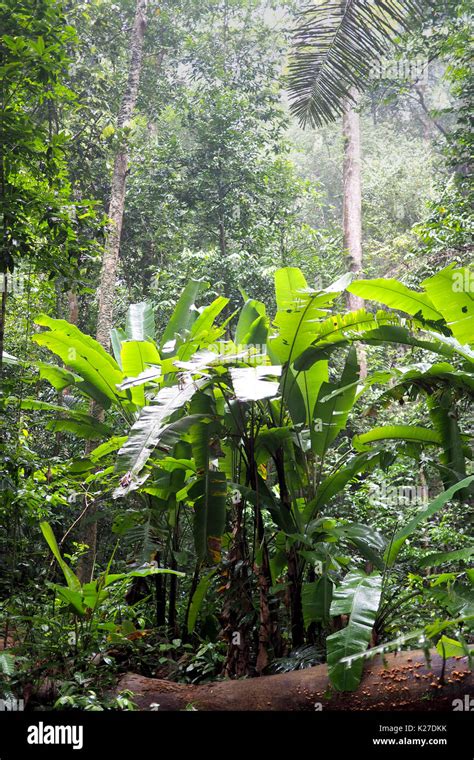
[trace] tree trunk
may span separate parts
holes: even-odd
[[[292,647],[295,648],[304,644],[304,624],[302,602],[302,581],[300,571],[300,564],[297,546],[293,545],[289,551],[288,556],[288,574],[290,601]]]
[[[360,118],[358,112],[354,109],[357,104],[357,92],[351,91],[356,103],[354,103],[348,99],[345,104],[343,116],[343,141],[344,147],[343,170],[343,224],[344,246],[349,262],[349,271],[353,273],[355,278],[361,277],[363,257],[362,244],[362,200],[361,177],[361,151]],[[364,301],[360,296],[347,292],[347,306],[350,311],[355,311],[364,307]],[[358,344],[357,351],[361,377],[365,378],[367,373],[365,349]]]
[[[106,350],[110,344],[110,331],[113,326],[113,311],[116,275],[119,257],[120,242],[124,209],[127,170],[128,166],[128,149],[127,142],[123,135],[119,135],[121,146],[115,159],[111,187],[110,203],[108,216],[110,220],[103,258],[99,288],[99,299],[97,329],[97,339]],[[146,25],[147,0],[137,0],[135,18],[131,36],[131,55],[128,80],[121,104],[117,122],[117,129],[122,130],[131,119],[136,103],[142,65],[144,36]]]
[[[110,219],[104,250],[98,293],[97,341],[108,351],[110,345],[110,332],[113,326],[113,310],[115,290],[125,198],[126,178],[128,163],[128,149],[126,137],[122,133],[119,137],[121,144],[115,159],[111,185],[111,195],[108,215]],[[131,55],[127,85],[124,92],[117,120],[117,129],[122,130],[131,119],[136,103],[142,66],[144,34],[146,27],[147,0],[137,0],[134,22],[131,35]],[[82,557],[78,567],[78,574],[82,582],[91,581],[95,559],[97,539],[97,525],[94,507],[89,510],[88,520],[83,526],[81,541],[89,547],[88,552]],[[92,403],[91,412],[99,421],[103,421],[104,412],[97,403]],[[90,451],[90,446],[86,446],[86,456]]]
[[[361,684],[357,692],[347,693],[330,691],[326,664],[288,673],[251,679],[221,681],[203,685],[180,684],[129,673],[122,677],[116,687],[115,693],[129,689],[134,695],[133,699],[140,709],[149,710],[152,703],[159,704],[159,711],[184,710],[190,703],[199,711],[338,711],[342,710],[363,711],[453,711],[453,699],[462,699],[474,691],[474,679],[466,657],[447,659],[443,678],[443,660],[433,649],[430,662],[426,661],[423,651],[415,651],[379,656],[367,663]]]
[[[229,678],[241,677],[253,674],[253,669],[251,665],[251,630],[254,622],[252,612],[253,606],[249,584],[248,568],[249,564],[244,531],[244,503],[240,497],[234,506],[235,516],[233,522],[232,539],[225,568],[226,576],[225,593],[222,612],[220,619],[223,631],[223,637],[227,643],[227,651],[223,674]]]
[[[1,283],[2,281],[1,289],[0,320],[0,372],[2,369],[3,364],[4,344],[4,338],[6,315],[6,310],[8,286],[8,277],[6,272],[1,274]]]

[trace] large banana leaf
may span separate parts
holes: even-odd
[[[189,402],[204,381],[189,381],[183,385],[176,385],[162,388],[156,396],[152,405],[144,407],[137,422],[131,428],[127,441],[119,451],[116,464],[116,470],[123,473],[128,472],[132,475],[137,475],[143,468],[165,431],[167,422],[172,414]]]
[[[285,267],[276,271],[274,277],[276,302],[278,311],[293,308],[298,299],[305,299],[310,292],[307,282],[301,270],[295,267]]]
[[[309,428],[313,420],[313,412],[321,386],[328,381],[328,362],[323,360],[315,363],[305,371],[296,371],[289,367],[285,370],[288,372],[288,380],[284,387],[285,399],[287,405],[294,424],[303,423]]]
[[[6,402],[22,409],[50,412],[63,415],[61,417],[48,421],[47,428],[54,431],[66,431],[87,439],[91,439],[105,437],[109,437],[112,433],[111,429],[106,425],[84,411],[66,406],[31,398],[18,399],[14,397],[9,397]]]
[[[150,303],[146,302],[140,302],[129,306],[126,318],[125,334],[127,339],[133,341],[147,341],[155,339],[155,326],[153,309]]]
[[[367,649],[379,607],[382,589],[382,577],[379,573],[368,575],[360,570],[354,570],[346,575],[341,585],[334,590],[333,599],[330,610],[331,616],[342,615],[349,615],[348,625],[326,638],[328,671],[331,684],[339,691],[355,691],[360,683],[363,667],[363,662],[360,658],[351,663],[340,663],[341,659],[360,654]]]
[[[433,553],[431,552],[418,560],[420,567],[436,567],[445,563],[457,563],[460,561],[469,562],[474,554],[474,546],[447,552],[437,552]]]
[[[245,303],[240,312],[235,334],[235,342],[237,346],[254,345],[264,346],[266,343],[268,333],[269,321],[266,315],[266,310],[264,304],[254,299],[249,299]]]
[[[290,277],[286,269],[277,271],[275,277],[278,309],[274,322],[277,329],[277,334],[269,339],[270,355],[276,357],[281,364],[294,362],[302,352],[310,346],[316,338],[320,322],[327,316],[328,308],[337,296],[337,292],[315,292],[302,287],[304,280],[299,270],[292,270],[300,274]]]
[[[370,448],[369,444],[387,440],[400,440],[406,442],[418,443],[424,445],[441,445],[441,435],[435,431],[420,426],[402,425],[393,425],[376,427],[366,433],[354,436],[353,441],[354,448],[359,451],[364,451]]]
[[[443,316],[456,339],[462,344],[474,344],[474,290],[472,286],[474,278],[474,272],[469,268],[456,269],[454,264],[452,264],[426,280],[422,284],[431,300]]]
[[[211,571],[201,578],[191,600],[187,622],[187,628],[188,634],[192,634],[194,630],[199,613],[204,599],[217,568],[213,568]]]
[[[379,311],[376,316],[363,310],[343,315],[337,315],[321,324],[315,344],[306,349],[295,362],[295,369],[300,370],[306,369],[317,361],[325,359],[336,350],[355,341],[362,341],[370,345],[385,345],[389,343],[422,348],[450,359],[457,356],[472,364],[474,360],[474,353],[467,346],[463,346],[453,338],[424,329],[422,325],[415,320],[409,321],[409,327],[402,325],[398,316],[384,311]]]
[[[218,561],[220,553],[220,540],[225,529],[226,521],[226,508],[227,482],[225,473],[207,468],[202,477],[198,479],[189,491],[189,497],[194,501],[194,519],[193,528],[195,547],[198,558],[203,560],[207,558],[214,562]]]
[[[329,621],[329,614],[333,593],[334,584],[327,575],[323,575],[314,582],[304,583],[302,587],[302,602],[304,625],[306,629],[312,622],[318,622],[327,625]]]
[[[314,342],[315,348],[319,350],[333,344],[356,340],[365,339],[365,334],[386,325],[397,325],[399,321],[397,315],[389,313],[385,311],[379,311],[375,314],[362,309],[355,311],[343,314],[335,314],[322,321],[317,327],[316,334]]]
[[[395,279],[374,279],[372,280],[357,280],[348,286],[347,290],[364,299],[376,301],[397,310],[403,311],[410,315],[415,315],[420,313],[423,319],[436,321],[442,319],[442,315],[435,307],[427,294],[411,290]]]
[[[217,317],[229,303],[229,299],[219,295],[213,302],[202,309],[193,323],[190,332],[191,338],[197,338],[204,339],[209,337],[211,341],[215,338],[215,333],[213,329],[214,322]]]
[[[384,537],[375,529],[368,525],[357,523],[350,523],[350,524],[337,527],[333,529],[333,534],[337,535],[354,545],[358,550],[360,555],[371,563],[380,570],[384,571],[384,566],[383,554],[386,544]]]
[[[143,340],[127,340],[122,343],[121,348],[121,362],[123,373],[129,378],[137,378],[152,365],[158,365],[160,361],[160,355],[154,343]],[[132,402],[139,406],[144,406],[145,402],[145,397],[143,385],[135,386],[130,384]],[[123,381],[119,388],[124,389]]]
[[[359,377],[359,368],[355,347],[350,348],[341,377],[337,383],[322,383],[314,409],[311,430],[311,442],[313,450],[322,458],[328,448],[345,425],[350,411],[353,405],[356,393],[356,388]],[[315,425],[319,424],[323,425],[321,432]]]
[[[474,475],[468,477],[457,483],[447,490],[443,492],[427,506],[419,510],[415,516],[409,523],[396,533],[385,554],[385,560],[388,567],[393,565],[403,545],[409,536],[417,529],[420,524],[441,509],[447,502],[451,500],[455,493],[461,489],[466,488],[474,481]]]
[[[198,313],[195,302],[200,293],[210,286],[206,283],[201,281],[191,280],[186,286],[181,295],[170,319],[160,341],[160,347],[165,350],[162,352],[168,355],[174,353],[176,344],[185,334],[191,327],[198,315]]]
[[[37,362],[37,366],[39,370],[40,378],[48,381],[56,390],[61,391],[79,382],[83,379],[78,375],[71,372],[62,367],[56,365],[52,365],[41,362]]]
[[[40,333],[33,336],[33,340],[38,344],[46,347],[61,358],[64,363],[82,377],[88,390],[92,393],[97,392],[95,398],[107,408],[111,402],[119,403],[126,398],[125,394],[117,390],[117,386],[125,378],[117,363],[103,348],[97,341],[81,332],[77,327],[63,320],[55,319],[42,315],[35,320],[37,324],[49,327],[49,331]]]
[[[452,365],[446,362],[440,362],[432,365],[417,366],[413,368],[408,367],[394,368],[380,377],[380,382],[384,384],[391,379],[399,378],[399,380],[377,398],[377,406],[384,402],[389,403],[394,399],[399,400],[409,393],[412,400],[420,393],[432,393],[437,389],[454,388],[458,389],[468,396],[474,398],[474,375],[458,370]],[[379,382],[376,373],[372,378],[371,384]]]

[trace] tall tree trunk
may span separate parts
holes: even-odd
[[[113,311],[116,275],[119,257],[120,242],[124,209],[126,182],[129,155],[127,141],[120,135],[122,143],[115,159],[111,187],[111,195],[108,215],[110,220],[103,258],[99,288],[99,299],[97,329],[97,340],[107,349],[110,344],[110,331],[113,325]],[[123,129],[131,119],[136,103],[142,65],[144,36],[146,25],[147,0],[137,0],[134,22],[131,37],[131,55],[128,80],[121,104],[117,121],[117,130]]]
[[[343,222],[344,248],[347,254],[349,262],[349,271],[353,273],[356,279],[362,275],[363,252],[362,247],[362,200],[361,177],[361,145],[360,122],[359,113],[354,109],[357,105],[357,92],[351,91],[356,102],[347,99],[343,115],[343,141],[344,147],[343,170]],[[351,293],[347,293],[347,305],[349,310],[353,311],[363,308],[364,302],[362,298]],[[358,350],[361,378],[365,377],[367,373],[365,350],[359,345]]]
[[[97,340],[107,350],[110,345],[110,332],[113,325],[113,310],[116,278],[119,256],[122,225],[124,210],[127,171],[129,154],[127,142],[123,135],[119,135],[121,145],[115,159],[111,185],[111,192],[108,216],[110,220],[104,249],[98,294]],[[147,0],[137,0],[134,21],[131,36],[131,55],[127,85],[124,92],[117,120],[117,129],[122,130],[131,119],[136,103],[142,66],[144,37],[146,26]],[[79,577],[83,583],[91,579],[95,560],[97,536],[96,510],[94,506],[89,511],[87,520],[84,524],[81,539],[90,549],[82,558],[78,568]],[[100,406],[94,403],[91,409],[93,415],[102,422],[104,413]],[[86,447],[86,456],[89,451],[90,447]]]
[[[3,364],[4,342],[4,337],[6,314],[6,310],[8,287],[8,276],[6,272],[1,274],[1,286],[0,323],[0,372],[2,369]]]

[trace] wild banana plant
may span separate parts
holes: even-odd
[[[384,604],[384,580],[394,552],[372,527],[328,518],[324,510],[360,474],[388,465],[401,447],[435,447],[441,451],[439,466],[449,496],[467,494],[472,479],[466,479],[467,444],[452,417],[451,401],[472,394],[472,351],[464,339],[472,326],[472,299],[465,288],[442,297],[442,284],[466,273],[450,268],[424,282],[424,291],[413,291],[395,281],[339,281],[325,289],[310,289],[299,269],[285,268],[275,274],[277,313],[271,322],[262,303],[249,298],[240,311],[232,340],[227,336],[228,322],[215,324],[228,301],[220,297],[202,309],[193,305],[204,289],[203,283],[191,282],[183,293],[161,339],[155,340],[153,315],[146,303],[131,306],[125,329],[112,332],[113,359],[90,337],[62,320],[37,319],[48,330],[35,336],[35,341],[58,355],[66,366],[40,365],[39,372],[57,389],[71,388],[75,396],[92,397],[110,411],[102,427],[81,409],[58,408],[43,402],[42,408],[59,417],[50,424],[86,437],[112,436],[81,462],[82,472],[92,472],[105,457],[115,458],[113,485],[115,499],[140,495],[147,524],[165,547],[164,552],[176,565],[183,533],[191,523],[196,564],[183,627],[192,633],[203,598],[213,578],[221,577],[226,591],[223,627],[230,632],[244,632],[239,643],[229,640],[228,674],[239,660],[231,649],[256,653],[255,667],[260,673],[281,646],[281,598],[289,609],[292,643],[301,644],[306,630],[314,623],[331,628],[331,621],[348,621],[348,625],[328,637],[328,660],[335,688],[355,688],[361,675],[359,665],[341,670],[339,660],[365,652]],[[379,404],[421,391],[430,395],[433,429],[416,426],[377,427],[350,440],[346,425],[363,388],[384,384]],[[434,364],[370,375],[362,387],[354,345],[359,341],[377,346],[395,343],[437,358]],[[341,314],[333,309],[337,297],[345,288],[390,307],[390,311],[367,309]],[[258,641],[251,645],[246,639],[245,618],[259,617]],[[169,587],[169,622],[176,626],[176,576]],[[345,552],[349,546],[375,569],[369,574]],[[135,509],[131,521],[124,520],[121,530],[126,536],[142,520]],[[235,605],[230,604],[239,577],[241,582]],[[240,675],[248,667],[240,658]],[[387,451],[387,441],[394,442],[393,451]],[[435,404],[441,390],[443,404]],[[257,591],[257,610],[252,599]]]

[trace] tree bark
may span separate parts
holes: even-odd
[[[1,289],[0,318],[0,373],[3,366],[4,342],[4,338],[6,315],[6,310],[8,287],[8,274],[5,272],[0,275],[2,284]]]
[[[360,122],[359,114],[355,109],[358,99],[357,94],[353,89],[352,93],[355,103],[347,98],[343,115],[343,141],[344,147],[343,170],[343,222],[344,248],[348,257],[349,265],[349,271],[353,273],[355,278],[361,277],[362,273],[363,254],[362,243],[362,198],[361,175],[361,145]],[[347,306],[350,311],[355,311],[364,307],[364,299],[347,291]],[[365,349],[359,345],[357,351],[361,378],[365,378],[367,374]]]
[[[127,141],[123,134],[119,134],[121,145],[115,159],[111,185],[111,192],[109,210],[109,223],[104,250],[98,293],[97,341],[108,351],[110,345],[110,332],[113,326],[113,312],[116,278],[119,256],[122,225],[124,210],[127,171],[129,155]],[[127,84],[123,96],[117,120],[117,130],[122,130],[131,119],[137,100],[143,55],[143,46],[146,23],[147,0],[137,0],[134,21],[131,36],[131,54]],[[87,553],[82,557],[78,567],[78,575],[83,583],[91,580],[95,561],[97,538],[96,507],[90,509],[87,520],[84,524],[81,534],[81,541],[89,547]],[[99,421],[103,421],[104,413],[99,404],[93,403],[90,411]],[[90,444],[86,449],[86,456],[90,451]]]
[[[252,613],[253,607],[249,584],[248,568],[249,564],[244,531],[244,503],[240,497],[234,506],[235,516],[232,522],[233,526],[231,544],[228,554],[225,572],[227,577],[223,607],[220,619],[223,631],[223,637],[227,643],[227,651],[223,674],[229,678],[248,676],[254,673],[251,664],[251,630],[254,622]]]
[[[202,685],[180,684],[130,673],[120,679],[114,693],[129,689],[134,694],[133,699],[141,710],[149,710],[151,704],[159,704],[159,712],[183,710],[191,703],[198,711],[312,711],[318,710],[389,711],[452,711],[454,699],[462,699],[474,690],[474,679],[466,658],[452,658],[446,661],[443,680],[443,659],[433,650],[428,664],[423,651],[413,651],[386,655],[384,659],[379,656],[368,662],[359,689],[353,693],[331,691],[328,680],[326,664],[284,674],[232,681],[228,680]]]
[[[119,257],[120,242],[124,210],[127,167],[128,169],[128,147],[126,139],[121,134],[119,138],[123,141],[115,159],[111,187],[111,195],[108,215],[110,220],[103,258],[99,288],[99,299],[97,329],[97,340],[105,349],[110,347],[110,331],[113,326],[113,311],[116,275]],[[143,46],[146,23],[147,0],[137,0],[135,16],[131,37],[131,55],[128,80],[121,104],[117,121],[117,129],[122,130],[131,119],[137,100],[143,55]]]
[[[349,269],[356,277],[360,277],[362,270],[362,207],[361,174],[360,118],[350,101],[346,101],[343,117],[343,137],[344,147],[343,170],[343,222],[344,248],[347,253],[349,264]],[[363,299],[351,293],[347,293],[348,309],[355,310],[363,307]]]

